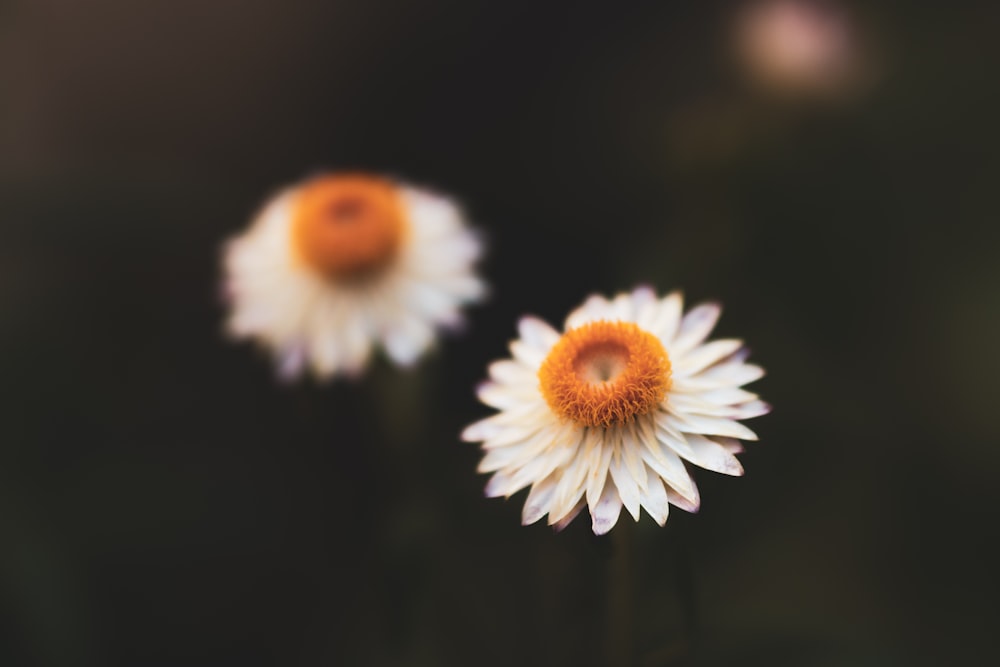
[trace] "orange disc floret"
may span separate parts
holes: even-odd
[[[385,179],[363,174],[335,174],[316,178],[302,185],[295,196],[292,213],[292,241],[298,255],[305,263],[325,276],[334,279],[362,278],[382,268],[395,257],[401,245],[406,227],[405,211],[396,187]]]
[[[602,321],[591,322],[565,333],[552,348],[538,371],[542,394],[552,409],[561,416],[586,426],[606,427],[627,422],[650,411],[663,400],[671,384],[671,365],[667,352],[657,337],[641,329],[634,322]]]

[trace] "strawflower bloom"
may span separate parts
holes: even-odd
[[[548,515],[548,523],[561,530],[585,507],[589,508],[594,534],[606,534],[616,523],[623,506],[637,522],[641,506],[661,527],[667,521],[670,504],[691,512],[697,511],[701,499],[686,464],[730,475],[743,475],[743,467],[734,455],[743,451],[741,440],[757,440],[757,436],[738,420],[766,414],[771,407],[740,387],[763,376],[763,369],[745,362],[748,352],[739,339],[705,341],[722,311],[716,303],[701,304],[682,316],[682,296],[676,291],[659,300],[651,289],[643,288],[608,299],[594,295],[568,316],[562,335],[540,319],[525,316],[518,325],[520,337],[509,344],[513,358],[493,362],[489,367],[490,380],[478,387],[479,400],[501,412],[466,427],[461,438],[482,444],[485,454],[477,470],[493,474],[486,487],[488,497],[507,497],[530,485],[521,520],[526,526]]]
[[[411,365],[434,341],[437,327],[458,327],[462,322],[460,307],[481,299],[486,288],[472,267],[481,254],[481,243],[467,227],[460,208],[444,196],[378,176],[360,173],[335,173],[319,176],[284,190],[268,202],[245,233],[230,241],[224,252],[225,290],[232,308],[226,327],[233,337],[254,339],[275,354],[280,374],[293,379],[309,368],[320,379],[340,374],[357,375],[365,368],[377,343],[399,365]]]

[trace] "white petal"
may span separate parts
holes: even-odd
[[[586,471],[585,464],[580,460],[579,452],[582,447],[578,446],[572,450],[571,462],[562,471],[553,500],[548,519],[550,524],[556,523],[572,510],[582,497],[584,492],[583,480],[585,479]]]
[[[658,475],[651,469],[647,468],[646,471],[647,478],[645,491],[641,494],[641,504],[655,521],[662,527],[666,523],[669,513],[669,500],[665,489]]]
[[[590,507],[590,511],[592,519],[592,530],[595,535],[603,535],[610,531],[617,522],[623,504],[617,489],[611,480],[605,485],[598,502]]]
[[[744,452],[745,448],[742,442],[737,439],[733,438],[718,436],[710,437],[710,439],[718,443],[728,451],[733,454],[740,454]]]
[[[659,334],[655,325],[658,317],[661,312],[660,302],[654,298],[648,301],[644,300],[639,302],[637,305],[636,323],[641,329],[659,337]]]
[[[609,469],[610,474],[625,507],[635,520],[639,519],[640,497],[639,489],[636,481],[624,465],[620,454],[612,457]]]
[[[538,386],[537,373],[532,371],[522,364],[512,360],[505,359],[491,363],[488,368],[488,373],[490,378],[501,384],[510,385],[515,385],[528,384],[532,386]]]
[[[346,372],[351,375],[358,375],[368,363],[372,348],[372,339],[369,334],[366,320],[363,313],[359,311],[349,318],[345,324],[343,332],[344,354],[344,367]]]
[[[405,302],[408,308],[422,318],[434,321],[452,321],[457,315],[454,297],[435,285],[410,279],[401,285],[400,290],[403,295],[401,300]]]
[[[461,228],[463,217],[461,211],[456,204],[446,197],[422,188],[418,188],[400,184],[397,189],[403,200],[414,233],[418,234],[424,239],[432,239],[443,236],[450,236],[457,229]]]
[[[748,391],[734,387],[731,387],[704,392],[698,395],[700,399],[714,404],[730,406],[749,402],[758,399],[758,395]]]
[[[485,495],[490,498],[497,497],[509,497],[521,489],[514,487],[511,483],[511,478],[502,472],[495,472],[485,487]]]
[[[609,318],[610,308],[610,304],[606,298],[600,295],[592,295],[585,301],[583,305],[572,311],[566,320],[564,327],[566,331],[577,328],[591,321]]]
[[[718,435],[738,438],[744,440],[758,440],[757,435],[751,430],[740,423],[730,419],[711,417],[686,413],[682,415],[671,411],[669,418],[671,427],[684,433],[693,433],[705,435]]]
[[[500,410],[512,409],[536,402],[538,398],[537,391],[520,387],[516,385],[512,386],[503,385],[493,382],[483,382],[476,389],[477,398],[485,404]]]
[[[500,429],[494,432],[482,442],[482,448],[486,450],[511,447],[529,447],[533,451],[543,451],[542,443],[555,441],[558,424],[555,420],[527,419],[524,422],[500,425]],[[491,419],[509,415],[516,410],[513,410],[495,415]]]
[[[705,339],[714,327],[721,313],[721,307],[715,303],[705,303],[694,308],[685,315],[675,336],[667,348],[671,357],[683,355]]]
[[[731,406],[725,405],[719,405],[708,402],[703,399],[704,394],[700,393],[673,393],[663,402],[674,412],[686,414],[687,413],[697,413],[711,415],[715,415],[717,411],[729,410]]]
[[[541,366],[546,356],[546,352],[529,344],[524,341],[518,339],[511,342],[509,346],[513,357],[528,368],[537,369]]]
[[[768,414],[772,411],[772,406],[764,401],[757,400],[741,405],[731,407],[728,416],[735,419],[750,419]]]
[[[696,495],[694,482],[679,456],[664,443],[657,443],[655,454],[651,448],[645,448],[643,452],[643,460],[648,467],[656,472],[667,485],[693,501]]]
[[[645,490],[645,480],[646,476],[641,458],[642,444],[634,421],[623,427],[617,427],[621,432],[621,449],[622,459],[626,469],[639,486],[640,491]]]
[[[666,439],[676,437],[658,424],[653,428],[648,420],[641,430],[641,435],[643,444],[642,457],[645,464],[659,474],[666,483],[692,499],[695,497],[695,485],[682,461],[669,445]],[[682,437],[677,433],[676,438]]]
[[[614,449],[613,443],[606,441],[601,443],[600,429],[588,429],[587,437],[591,440],[590,456],[597,459],[592,461],[588,473],[586,493],[587,503],[592,507],[598,502],[608,482],[609,468]]]
[[[683,375],[692,375],[707,368],[725,358],[743,346],[743,341],[736,339],[719,339],[697,347],[686,354],[679,354],[676,358],[672,358],[673,369],[676,374]]]
[[[556,487],[556,475],[551,475],[545,479],[536,483],[532,487],[525,502],[522,513],[522,525],[528,525],[536,522],[548,513]]]
[[[690,414],[697,414],[705,416],[733,419],[748,419],[769,413],[772,406],[762,401],[752,401],[743,405],[721,405],[708,402],[702,399],[705,394],[697,393],[675,393],[665,402],[673,412],[683,415]]]
[[[553,528],[558,532],[564,530],[573,519],[576,518],[585,506],[585,502],[581,501],[575,505],[571,511],[558,521],[553,524]]]
[[[460,437],[467,442],[487,441],[496,438],[513,442],[524,438],[551,423],[554,418],[548,411],[547,406],[543,405],[526,405],[501,412],[475,422],[464,429]],[[523,435],[515,437],[510,434],[518,432]]]
[[[634,310],[634,319],[637,323],[639,316],[646,307],[657,303],[656,293],[652,288],[647,285],[636,287],[631,294]]]
[[[306,350],[304,345],[300,343],[295,343],[283,349],[280,353],[278,364],[278,375],[282,380],[291,381],[297,379],[301,374],[304,369],[306,361]]]
[[[567,436],[566,432],[549,426],[523,439],[510,443],[495,445],[489,440],[484,447],[485,455],[477,468],[478,472],[489,472],[502,469],[509,474],[525,467],[530,468],[526,473],[535,470],[537,474],[528,476],[524,481],[523,486],[543,478],[556,467],[565,463],[568,455],[573,451],[578,440]]]
[[[690,513],[697,513],[700,508],[700,495],[695,485],[692,499],[687,498],[667,485],[666,492],[670,503]]]
[[[737,387],[757,380],[764,376],[764,371],[761,367],[750,364],[726,362],[728,363],[714,366],[699,374],[684,378],[680,378],[673,384],[673,390],[677,390],[680,386],[686,387],[685,391],[706,391],[729,387]]]
[[[571,424],[564,429],[547,429],[525,444],[517,459],[512,462],[510,470],[516,470],[512,478],[520,488],[545,478],[555,471],[564,469],[575,455],[578,456],[578,445],[581,439],[578,430]]]
[[[342,302],[329,299],[318,300],[312,307],[309,331],[309,343],[308,347],[313,367],[321,378],[334,374],[341,368],[344,348],[340,335],[344,307]]]
[[[721,445],[703,436],[695,434],[687,434],[686,440],[694,456],[688,460],[700,467],[727,475],[740,476],[744,474],[743,467],[733,454]]]
[[[636,314],[634,305],[630,294],[626,293],[620,293],[611,301],[610,315],[609,319],[613,321],[634,321]]]
[[[560,334],[545,322],[537,318],[527,316],[520,319],[518,326],[518,330],[522,340],[528,344],[540,350],[543,354],[547,354],[550,349],[560,339]]]
[[[659,337],[665,344],[669,344],[673,339],[680,325],[683,303],[683,297],[680,291],[673,291],[660,302],[659,312],[654,322],[651,326],[650,331]]]
[[[427,322],[413,318],[408,318],[394,324],[384,336],[384,346],[387,354],[393,361],[402,366],[411,366],[433,341],[434,333],[432,328]]]

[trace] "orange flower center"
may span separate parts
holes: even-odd
[[[630,322],[594,321],[567,332],[553,347],[539,369],[538,375],[543,395],[552,409],[561,416],[591,427],[606,427],[627,422],[649,411],[662,401],[671,385],[671,364],[667,353],[659,339]]]
[[[292,216],[292,242],[302,261],[330,279],[350,279],[367,277],[383,267],[396,256],[405,232],[406,224],[404,209],[396,188],[389,182],[380,178],[359,174],[342,174],[319,177],[302,186],[296,196]]]

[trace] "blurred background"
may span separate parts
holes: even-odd
[[[733,3],[295,2],[232,0],[4,0],[0,13],[0,664],[41,666],[602,665],[606,654],[609,539],[594,537],[584,517],[558,535],[543,525],[519,526],[523,492],[509,501],[484,499],[478,449],[456,438],[463,425],[490,413],[472,393],[490,360],[504,356],[518,316],[531,312],[556,324],[587,295],[644,284],[726,304],[717,335],[745,338],[769,375],[754,386],[776,409],[750,425],[762,436],[742,458],[748,474],[736,479],[698,471],[704,506],[696,517],[676,510],[663,530],[645,516],[636,529],[634,638],[641,665],[990,665],[998,614],[1000,420],[997,416],[1000,325],[998,6],[994,3],[823,2],[774,10]],[[361,381],[281,386],[261,352],[223,340],[219,250],[275,189],[326,167],[386,172],[457,195],[490,244],[483,270],[494,289],[489,303],[471,310],[467,332],[446,339],[413,373],[379,360]]]

